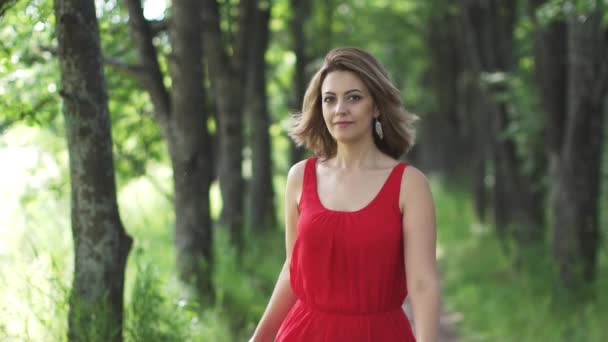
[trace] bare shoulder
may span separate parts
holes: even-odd
[[[426,175],[420,170],[414,166],[408,164],[403,173],[401,185],[402,187],[410,185],[411,186],[428,186],[428,179]]]
[[[291,166],[287,176],[286,187],[285,195],[288,200],[293,203],[297,204],[299,200],[304,176],[305,165],[307,160],[302,160]]]
[[[288,173],[287,178],[287,184],[292,186],[297,185],[301,185],[303,179],[306,162],[308,160],[302,160],[291,166]]]
[[[432,201],[432,198],[430,186],[427,176],[417,168],[409,164],[405,169],[402,176],[400,190],[399,202],[402,212],[407,210],[407,208],[415,205],[421,201],[424,202]]]

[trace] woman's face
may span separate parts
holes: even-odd
[[[325,124],[333,138],[339,142],[351,142],[363,139],[372,139],[371,130],[373,118],[377,116],[373,99],[368,89],[361,79],[355,73],[348,71],[333,71],[326,76],[322,84],[321,88],[322,110]]]

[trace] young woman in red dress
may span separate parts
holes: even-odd
[[[438,337],[439,305],[439,283],[436,265],[436,232],[434,204],[427,179],[420,171],[399,159],[414,143],[413,123],[415,116],[403,109],[400,91],[392,84],[382,66],[367,52],[354,48],[336,48],[328,53],[321,68],[312,79],[304,98],[302,112],[298,114],[290,134],[295,141],[313,151],[316,156],[295,164],[288,173],[285,197],[285,221],[286,259],[267,307],[250,341],[257,342],[279,341],[284,342],[382,342],[401,341],[436,342]],[[407,296],[410,300],[415,324],[412,329],[402,306]]]

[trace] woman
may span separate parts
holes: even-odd
[[[323,65],[313,78],[306,92],[302,109],[290,134],[295,141],[313,151],[317,156],[297,163],[289,171],[285,193],[286,259],[267,307],[251,339],[256,342],[276,341],[337,342],[437,341],[439,289],[435,255],[436,239],[434,204],[426,177],[418,170],[397,159],[413,145],[415,135],[411,126],[416,117],[403,109],[399,92],[390,81],[382,66],[367,52],[354,48],[337,48],[327,54]],[[402,308],[402,304],[409,294],[414,318],[416,337]]]

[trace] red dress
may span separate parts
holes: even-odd
[[[302,195],[299,206],[300,214],[297,226],[297,234],[290,266],[290,282],[297,300],[286,316],[279,330],[275,341],[282,342],[410,342],[415,341],[408,319],[402,307],[407,294],[402,235],[402,216],[399,206],[399,194],[403,170],[407,167],[407,163],[400,163],[394,168],[374,199],[362,209],[351,212],[337,211],[324,208],[317,193],[316,166],[317,157],[307,159],[304,173]]]

